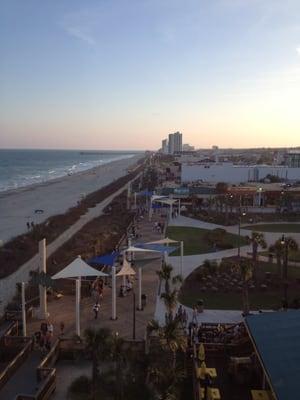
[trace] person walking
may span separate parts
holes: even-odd
[[[99,303],[95,303],[93,307],[94,315],[94,319],[97,319],[98,318],[98,314],[100,307]]]
[[[192,319],[192,323],[196,324],[196,325],[198,324],[198,320],[197,319],[198,313],[197,306],[195,305],[193,306]]]
[[[60,335],[63,336],[64,334],[65,325],[63,321],[61,321],[60,324]]]

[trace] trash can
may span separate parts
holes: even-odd
[[[142,294],[141,298],[142,304],[142,309],[146,306],[146,302],[147,298],[145,294]]]

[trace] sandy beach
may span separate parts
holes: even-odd
[[[27,231],[27,222],[41,223],[46,220],[50,216],[63,213],[78,202],[84,196],[95,191],[126,174],[128,167],[136,163],[136,161],[143,156],[140,154],[130,158],[114,161],[77,174],[60,178],[43,183],[7,192],[0,193],[0,240],[4,242],[18,235]],[[36,213],[35,210],[43,210],[43,213]]]

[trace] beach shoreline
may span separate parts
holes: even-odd
[[[2,192],[0,192],[0,240],[4,243],[21,234],[27,232],[27,223],[39,224],[45,221],[51,216],[61,214],[65,212],[70,208],[74,206],[87,195],[98,190],[122,176],[126,175],[128,169],[144,156],[143,154],[138,154],[131,157],[112,161],[74,174],[56,178],[52,180]],[[36,214],[36,210],[42,210],[42,212]]]

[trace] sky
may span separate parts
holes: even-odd
[[[200,147],[218,146],[223,147],[300,146],[300,0],[35,0],[0,0],[0,148],[153,149],[158,149],[163,138],[175,131],[182,131],[184,142]]]

